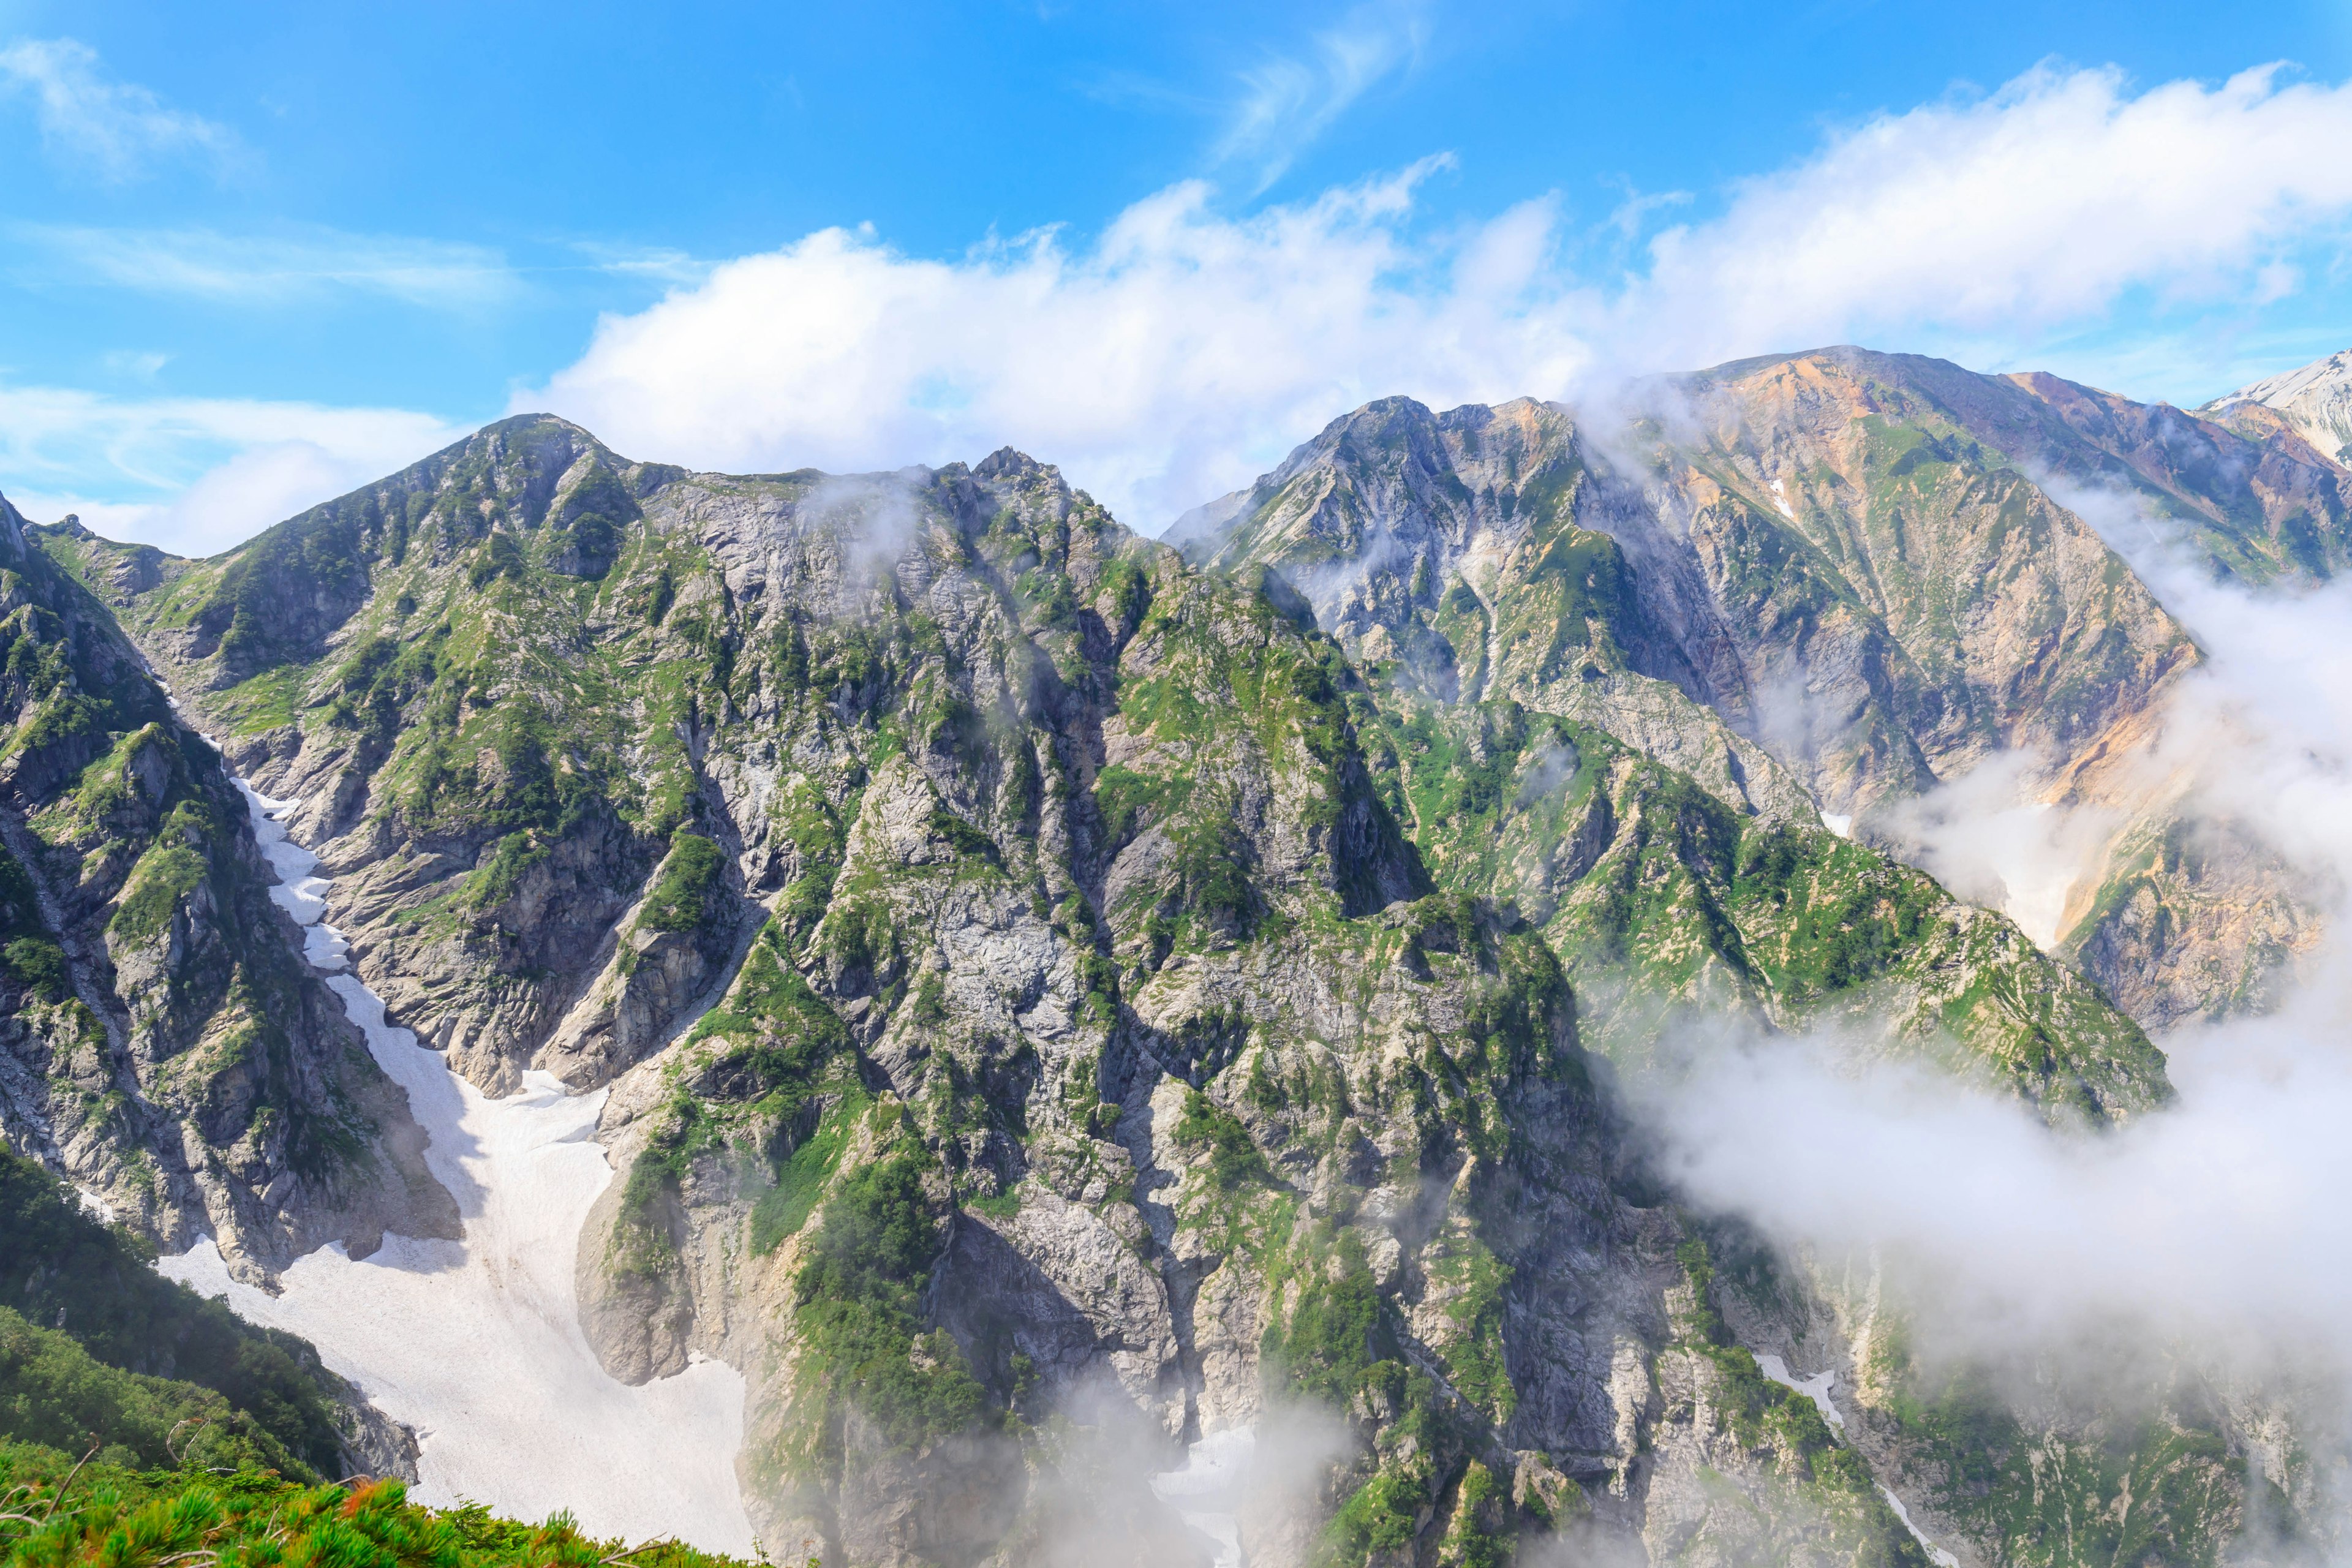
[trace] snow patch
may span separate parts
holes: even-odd
[[[1213,1568],[1242,1568],[1244,1561],[1238,1532],[1238,1511],[1256,1452],[1255,1428],[1245,1426],[1214,1433],[1189,1446],[1186,1463],[1181,1468],[1152,1475],[1149,1484],[1157,1498],[1173,1509],[1187,1526],[1217,1544]]]
[[[756,1549],[734,1467],[743,1431],[744,1378],[722,1362],[697,1358],[684,1373],[632,1388],[604,1373],[580,1328],[573,1267],[587,1213],[614,1174],[593,1135],[605,1094],[572,1095],[550,1073],[530,1071],[520,1094],[491,1100],[385,1017],[383,1003],[348,973],[328,979],[430,1138],[425,1163],[456,1199],[466,1226],[461,1243],[388,1236],[376,1254],[353,1261],[339,1245],[307,1255],[284,1272],[278,1296],[232,1280],[213,1240],[159,1264],[163,1273],[227,1302],[244,1318],[310,1338],[330,1367],[356,1382],[383,1411],[416,1429],[420,1446],[418,1500],[443,1507],[470,1498],[527,1521],[569,1508],[587,1532],[639,1542],[671,1535],[706,1550],[749,1557]],[[284,883],[271,895],[306,927],[305,954],[326,968],[347,965],[341,936],[316,923],[326,907],[316,857],[289,840],[275,816],[289,804],[262,797],[241,782],[264,852]]]
[[[1773,494],[1775,507],[1791,521],[1796,521],[1796,514],[1786,497],[1785,487],[1782,480],[1776,479],[1770,481],[1770,489]]]
[[[1822,822],[1831,832],[1843,838],[1851,838],[1853,818],[1851,814],[1843,814],[1822,812],[1820,816]]]
[[[1836,1374],[1829,1370],[1805,1379],[1794,1376],[1780,1355],[1766,1352],[1755,1356],[1760,1371],[1772,1381],[1807,1396],[1830,1426],[1842,1430],[1845,1425],[1831,1396]],[[1960,1568],[1955,1554],[1936,1545],[1913,1521],[1903,1500],[1889,1488],[1879,1482],[1878,1488],[1900,1521],[1938,1568]]]
[[[1792,1374],[1780,1355],[1766,1352],[1756,1356],[1760,1371],[1769,1379],[1807,1396],[1815,1405],[1828,1425],[1842,1429],[1845,1423],[1832,1400],[1831,1393],[1835,1378],[1834,1373],[1826,1371],[1809,1378],[1800,1379]]]
[[[1958,1559],[1951,1552],[1936,1545],[1911,1520],[1905,1503],[1894,1490],[1881,1482],[1879,1489],[1897,1517],[1938,1568],[1959,1568]]]

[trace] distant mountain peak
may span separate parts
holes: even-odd
[[[2196,412],[2209,417],[2219,417],[2251,405],[2273,410],[2320,453],[2340,464],[2352,465],[2352,349],[2346,349],[2291,371],[2251,384],[2210,403]]]

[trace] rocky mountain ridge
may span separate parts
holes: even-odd
[[[611,1092],[602,1133],[620,1172],[580,1249],[586,1330],[612,1370],[636,1381],[717,1354],[751,1384],[745,1493],[765,1541],[851,1563],[1076,1561],[1142,1537],[1201,1562],[1146,1484],[1192,1441],[1321,1413],[1302,1495],[1238,1521],[1254,1563],[1483,1562],[1593,1530],[1675,1561],[1920,1559],[1873,1478],[1894,1475],[1974,1562],[2011,1561],[2003,1511],[2043,1507],[2052,1482],[2021,1455],[2069,1455],[2064,1506],[2106,1510],[2123,1487],[2184,1560],[2212,1561],[2242,1512],[2238,1428],[2187,1397],[2129,1435],[2028,1413],[1905,1359],[1897,1311],[1779,1270],[1735,1232],[1679,1210],[1616,1105],[1616,1073],[1648,1069],[1682,1023],[1731,1016],[1765,1030],[1832,1023],[1861,1049],[1937,1059],[2077,1124],[2126,1120],[2168,1098],[2162,1057],[2094,983],[1817,812],[1816,800],[1857,812],[2006,745],[2089,753],[2150,710],[2194,647],[1989,432],[2168,504],[2242,571],[2341,549],[2340,489],[2294,451],[2263,449],[2280,482],[2251,498],[2182,479],[2236,436],[1942,367],[1845,356],[1726,368],[1685,387],[1685,423],[1636,428],[1638,459],[1541,404],[1438,415],[1395,399],[1347,418],[1211,523],[1194,563],[1137,536],[1024,455],[883,475],[716,476],[625,459],[560,419],[510,419],[208,562],[34,528],[29,567],[118,622],[335,878],[329,915],[391,1013],[491,1093],[534,1066]],[[1752,1350],[1856,1381],[1843,1432],[1760,1368]],[[1792,679],[1835,723],[1767,723]],[[1951,574],[1987,584],[1984,614],[1936,597]]]
[[[2152,1027],[2250,1004],[2315,936],[2308,890],[2283,863],[2223,824],[2187,825],[2179,779],[2138,764],[2198,652],[2191,638],[2074,507],[2136,512],[2202,551],[2210,571],[2242,578],[2332,572],[2346,560],[2352,476],[2288,433],[2240,431],[2042,375],[1979,376],[1940,362],[1836,348],[1640,385],[1596,425],[1530,400],[1435,414],[1404,398],[1381,401],[1339,420],[1255,485],[1181,519],[1170,534],[1205,564],[1283,572],[1352,654],[1438,700],[1502,699],[1591,722],[1701,780],[1732,810],[1786,814],[1800,796],[1902,854],[1893,807],[1999,758],[2026,756],[2040,800],[2094,806],[2116,823],[2101,865],[2078,883],[2054,943]],[[2182,855],[2178,845],[2221,837],[2230,852]]]
[[[2275,426],[2273,414],[2323,457],[2340,464],[2352,462],[2352,350],[2346,350],[2291,371],[2248,384],[2198,409],[2199,415],[2255,430]]]
[[[456,1210],[423,1170],[405,1100],[377,1069],[335,1001],[289,947],[290,924],[277,909],[238,795],[217,752],[184,724],[107,610],[28,538],[23,518],[0,501],[0,912],[8,923],[0,975],[0,1133],[169,1247],[211,1233],[257,1270],[275,1268],[331,1239],[364,1254],[389,1226],[409,1234],[450,1234]]]

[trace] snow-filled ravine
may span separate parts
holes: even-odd
[[[1216,1544],[1213,1568],[1244,1568],[1246,1559],[1239,1540],[1238,1510],[1248,1487],[1256,1450],[1255,1427],[1245,1426],[1215,1433],[1189,1446],[1186,1463],[1181,1468],[1153,1475],[1149,1483],[1157,1499],[1175,1510],[1186,1526]]]
[[[442,1506],[470,1499],[527,1521],[568,1509],[586,1531],[636,1542],[671,1535],[705,1549],[750,1555],[755,1547],[734,1468],[742,1433],[744,1380],[729,1365],[702,1360],[677,1376],[632,1388],[604,1372],[580,1329],[573,1272],[579,1237],[591,1205],[614,1176],[593,1133],[604,1094],[571,1095],[551,1075],[533,1071],[515,1097],[488,1100],[405,1030],[385,1025],[383,1004],[347,972],[329,979],[384,1070],[406,1089],[415,1119],[430,1136],[426,1163],[457,1201],[466,1233],[461,1243],[388,1236],[377,1253],[355,1262],[336,1246],[306,1256],[284,1272],[278,1296],[231,1280],[212,1241],[161,1263],[162,1270],[209,1295],[224,1295],[243,1317],[309,1338],[331,1367],[357,1383],[383,1411],[415,1429],[420,1446],[418,1500]],[[321,971],[347,970],[343,939],[320,922],[327,882],[312,874],[318,862],[275,819],[289,803],[262,798],[242,782],[260,842],[280,880],[272,896],[306,928],[306,954]]]

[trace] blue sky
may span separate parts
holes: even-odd
[[[2264,5],[1582,5],[665,6],[0,4],[0,486],[38,518],[75,506],[98,527],[189,550],[215,550],[509,409],[556,406],[633,455],[724,467],[877,466],[973,458],[1008,439],[1063,466],[1143,527],[1236,483],[1362,397],[1585,396],[1612,376],[1843,339],[1948,354],[1982,369],[2043,368],[2184,404],[2352,343],[2352,0]]]

